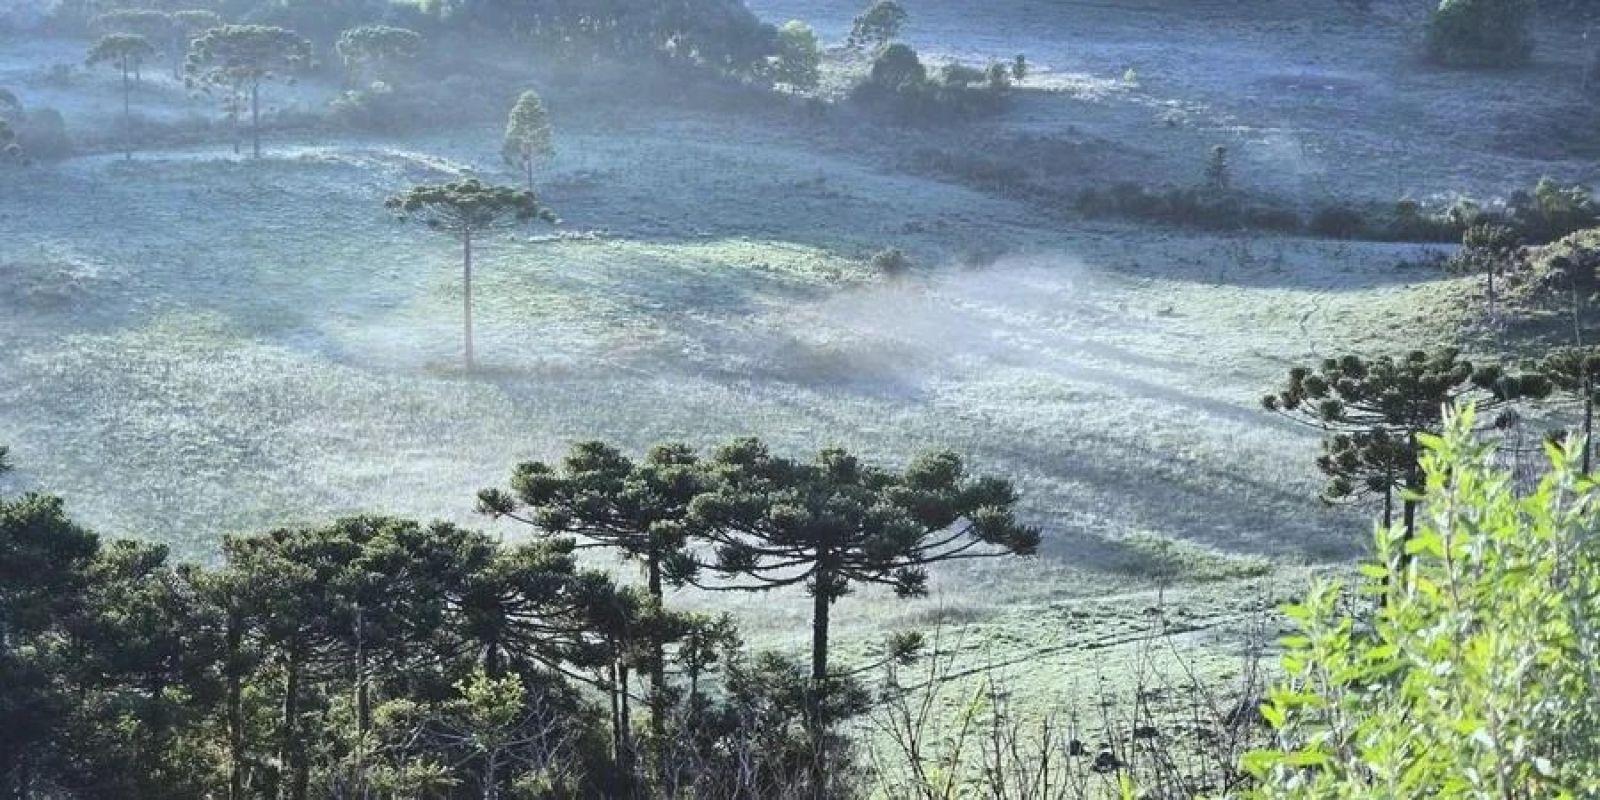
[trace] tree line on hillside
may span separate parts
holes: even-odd
[[[830,655],[830,609],[842,596],[874,584],[905,598],[926,593],[929,567],[958,560],[1033,554],[1040,534],[1015,520],[1016,494],[1004,480],[971,476],[953,453],[927,453],[899,472],[876,468],[836,449],[807,462],[778,456],[757,440],[740,440],[703,458],[683,445],[662,445],[636,461],[601,443],[579,444],[558,464],[519,465],[507,488],[481,492],[480,511],[529,525],[531,536],[517,545],[454,525],[369,516],[225,539],[217,566],[173,562],[165,547],[132,541],[104,542],[69,519],[59,498],[35,494],[0,499],[0,788],[5,797],[146,798],[720,797],[839,796],[853,771],[839,726],[869,706],[859,663],[842,669]],[[745,649],[730,621],[671,609],[668,589],[808,594],[812,630],[809,665]],[[578,553],[606,549],[642,566],[642,588],[581,565]],[[918,650],[918,637],[902,635],[883,647],[881,659],[906,659]]]
[[[338,78],[343,89],[328,105],[326,119],[361,130],[398,131],[449,115],[439,107],[462,103],[459,91],[446,90],[454,68],[436,65],[452,41],[475,40],[521,48],[542,59],[579,65],[611,59],[683,81],[685,86],[719,86],[806,96],[822,81],[824,47],[812,27],[797,19],[777,26],[759,21],[737,0],[642,0],[610,4],[599,12],[587,4],[460,0],[453,2],[244,3],[210,0],[134,4],[84,1],[57,5],[58,23],[68,30],[95,35],[84,65],[114,70],[120,80],[123,152],[130,157],[141,131],[160,135],[168,126],[137,117],[133,98],[145,90],[148,68],[163,62],[192,92],[217,100],[238,153],[242,119],[248,117],[252,153],[259,156],[263,89],[272,82],[292,83],[313,73]],[[877,0],[859,15],[845,44],[845,54],[869,58],[850,95],[857,109],[904,124],[957,120],[1000,110],[1029,67],[1023,55],[982,68],[952,62],[932,72],[909,46],[896,40],[909,15],[897,0]],[[42,142],[30,148],[37,157],[55,157],[72,149],[63,130],[32,131],[51,114],[32,120],[17,107],[0,109],[0,121]],[[812,97],[811,110],[826,107]]]

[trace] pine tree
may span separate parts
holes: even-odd
[[[554,153],[551,125],[541,98],[536,92],[530,90],[523,93],[510,111],[504,136],[502,153],[507,164],[519,170],[525,176],[527,192],[535,191],[534,178],[535,167]]]

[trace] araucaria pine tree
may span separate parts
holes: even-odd
[[[403,220],[418,222],[430,230],[456,239],[462,244],[464,336],[464,361],[469,370],[474,367],[472,290],[474,243],[487,235],[512,229],[536,219],[554,221],[554,214],[540,206],[533,192],[506,187],[485,185],[474,179],[460,182],[436,185],[419,185],[386,201],[386,206]]]
[[[1318,468],[1329,477],[1324,499],[1341,500],[1368,494],[1383,497],[1387,524],[1394,494],[1402,493],[1404,537],[1415,531],[1415,512],[1424,480],[1419,461],[1419,435],[1438,435],[1444,422],[1445,406],[1473,402],[1488,415],[1521,398],[1540,398],[1550,394],[1550,381],[1539,374],[1511,375],[1497,365],[1476,367],[1456,350],[1447,348],[1433,353],[1417,351],[1400,358],[1386,356],[1368,360],[1352,355],[1326,360],[1317,368],[1298,367],[1291,370],[1287,383],[1279,392],[1263,397],[1263,408],[1327,432]],[[1511,423],[1511,415],[1495,417],[1498,427]]]
[[[952,561],[1034,553],[1041,537],[1036,529],[1019,524],[1013,515],[1017,497],[1008,481],[967,477],[961,457],[949,452],[927,453],[915,459],[902,474],[866,465],[844,450],[825,450],[809,464],[773,455],[761,441],[748,438],[721,448],[709,463],[711,490],[695,499],[692,511],[705,527],[704,536],[717,545],[715,570],[736,582],[716,588],[755,591],[802,585],[813,598],[812,677],[827,680],[829,615],[832,604],[860,585],[886,585],[902,598],[925,595],[928,566]]]
[[[153,45],[166,46],[175,32],[173,16],[161,10],[146,8],[117,8],[98,15],[89,21],[91,29],[103,36],[130,35],[142,37]],[[142,70],[143,64],[142,60],[132,66],[131,72],[134,84],[142,84]]]
[[[133,147],[133,125],[131,109],[132,77],[144,61],[155,54],[155,49],[143,35],[125,33],[115,33],[104,36],[98,40],[88,53],[87,64],[91,66],[106,64],[119,70],[124,104],[124,143],[125,157],[131,160]]]
[[[260,119],[260,91],[263,84],[272,79],[285,78],[309,67],[312,60],[311,43],[293,32],[279,27],[253,25],[225,25],[207,31],[191,43],[186,66],[187,81],[202,90],[225,92],[224,103],[233,109],[242,101],[247,101],[251,114],[252,152],[257,159],[261,154]]]
[[[513,472],[510,492],[490,488],[479,493],[479,511],[536,527],[549,535],[581,537],[577,548],[608,548],[639,562],[645,573],[647,598],[657,616],[663,611],[665,586],[680,586],[693,575],[697,565],[685,549],[696,532],[689,510],[692,501],[704,488],[703,474],[693,451],[685,445],[673,444],[654,446],[642,461],[635,462],[602,442],[587,442],[574,445],[559,465],[531,462],[519,465]],[[665,674],[666,642],[673,636],[671,631],[644,631],[649,657],[646,666],[652,685],[649,699],[651,730],[659,736],[664,731],[668,697]]]
[[[1014,515],[1017,495],[1008,481],[968,477],[961,459],[949,451],[923,454],[901,474],[867,465],[842,449],[825,450],[811,463],[774,456],[759,440],[745,439],[721,448],[708,463],[710,491],[694,499],[692,511],[705,527],[704,537],[716,546],[714,568],[727,582],[699,584],[716,590],[759,591],[801,586],[812,598],[811,676],[813,696],[808,722],[821,761],[826,720],[821,711],[836,677],[829,669],[830,614],[833,604],[859,586],[884,585],[903,598],[926,594],[929,566],[960,560],[1035,553],[1041,538],[1038,530],[1019,524]]]

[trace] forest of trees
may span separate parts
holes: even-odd
[[[559,464],[518,466],[508,490],[484,490],[482,511],[527,522],[536,535],[515,546],[453,525],[371,516],[226,540],[217,566],[173,562],[164,547],[129,541],[105,542],[72,522],[59,499],[34,493],[0,499],[0,737],[0,774],[7,797],[281,797],[839,796],[854,772],[840,725],[867,708],[860,663],[841,668],[828,660],[831,605],[859,586],[882,583],[904,598],[925,594],[928,568],[955,560],[1032,554],[1040,534],[1014,521],[1015,492],[1004,481],[968,475],[955,455],[932,452],[897,473],[870,467],[844,451],[825,451],[810,463],[774,456],[758,441],[745,439],[702,458],[682,445],[662,445],[637,462],[601,443],[580,444]],[[814,621],[809,665],[745,649],[731,621],[672,610],[666,588],[693,585],[712,591],[803,589]],[[580,564],[579,551],[601,547],[641,563],[648,577],[642,589]],[[910,659],[920,642],[910,635],[885,644],[884,660]]]

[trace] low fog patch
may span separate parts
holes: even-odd
[[[1062,370],[1060,348],[1075,349],[1072,331],[1078,321],[1096,325],[1104,321],[1075,299],[1088,290],[1089,276],[1078,262],[1065,256],[1005,257],[985,267],[965,269],[946,267],[930,273],[846,288],[817,301],[773,306],[745,323],[703,332],[704,342],[692,351],[704,354],[706,372],[729,379],[780,382],[816,390],[861,393],[915,403],[935,384],[961,380],[998,367],[1032,367],[1053,372]]]

